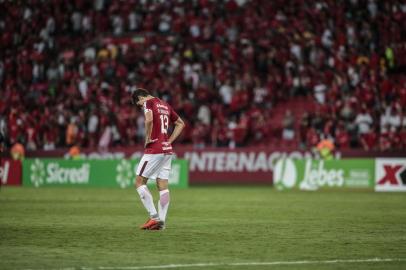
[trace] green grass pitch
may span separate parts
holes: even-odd
[[[184,265],[167,269],[349,269],[406,269],[406,194],[376,193],[365,191],[330,191],[308,192],[290,191],[278,192],[269,187],[195,187],[183,190],[171,189],[171,205],[169,210],[167,228],[163,231],[141,231],[137,227],[147,220],[147,216],[134,189],[50,188],[17,188],[3,187],[0,191],[0,269],[65,269],[111,269],[166,269],[162,268],[144,268],[144,266],[158,266],[174,264]],[[395,261],[365,262],[344,262],[322,263],[327,260],[366,260],[372,258],[387,258]],[[312,261],[308,263],[259,265],[260,262],[291,262]],[[251,265],[231,265],[234,263],[254,263]],[[157,199],[157,192],[153,188],[153,196]],[[189,266],[184,264],[202,264]]]

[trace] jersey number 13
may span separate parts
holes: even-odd
[[[167,132],[169,125],[169,119],[167,115],[160,115],[161,123],[161,133],[166,134],[167,134]]]

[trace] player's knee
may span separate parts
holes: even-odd
[[[165,190],[168,189],[168,180],[158,179],[157,180],[157,187],[159,191]]]
[[[146,178],[137,175],[136,178],[135,184],[136,188],[139,188],[140,186],[145,185],[147,181],[146,182]]]

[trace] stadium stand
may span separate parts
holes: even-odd
[[[169,102],[185,119],[188,127],[180,142],[198,147],[210,146],[285,145],[306,149],[314,146],[323,138],[333,139],[338,148],[362,148],[366,150],[379,150],[406,149],[406,3],[401,0],[384,1],[364,0],[323,0],[313,1],[295,0],[211,1],[207,0],[185,1],[164,1],[50,0],[12,1],[2,0],[0,4],[0,130],[4,131],[11,144],[21,142],[28,150],[43,149],[48,150],[75,145],[106,148],[111,146],[141,144],[144,133],[142,115],[131,106],[128,93],[136,86],[145,87]]]

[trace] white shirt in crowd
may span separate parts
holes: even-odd
[[[396,131],[401,126],[402,122],[401,115],[397,113],[395,114],[391,113],[391,109],[392,110],[389,106],[385,111],[385,113],[381,115],[380,120],[381,133],[383,133],[389,131]]]
[[[89,119],[88,122],[88,132],[91,133],[95,133],[97,130],[98,125],[99,121],[98,116],[96,114],[92,114]]]
[[[83,79],[80,80],[78,87],[83,99],[86,99],[87,98],[88,86],[87,80],[83,78]]]
[[[201,122],[207,125],[210,125],[211,116],[210,113],[210,109],[205,105],[201,105],[199,108],[198,112],[197,117]]]
[[[113,17],[112,21],[113,31],[116,36],[117,35],[121,35],[123,32],[123,19],[118,15],[114,16]]]
[[[264,99],[267,94],[267,90],[263,87],[256,87],[254,90],[254,102],[258,104],[259,104],[263,103]]]
[[[225,104],[229,105],[231,102],[233,94],[233,89],[230,85],[226,84],[225,84],[221,86],[219,91],[221,96],[222,96],[223,102]]]
[[[76,11],[71,15],[71,20],[73,27],[74,31],[80,31],[82,22],[82,14],[80,12]]]
[[[137,20],[137,16],[135,12],[131,12],[128,16],[128,27],[130,31],[133,31],[137,29],[138,25]]]
[[[369,132],[373,123],[373,120],[370,114],[368,113],[359,113],[356,118],[355,121],[356,125],[357,123],[358,129],[360,134],[365,134]]]
[[[324,104],[325,102],[325,93],[327,89],[326,85],[320,83],[320,84],[315,85],[314,90],[315,97],[317,101],[321,104]]]

